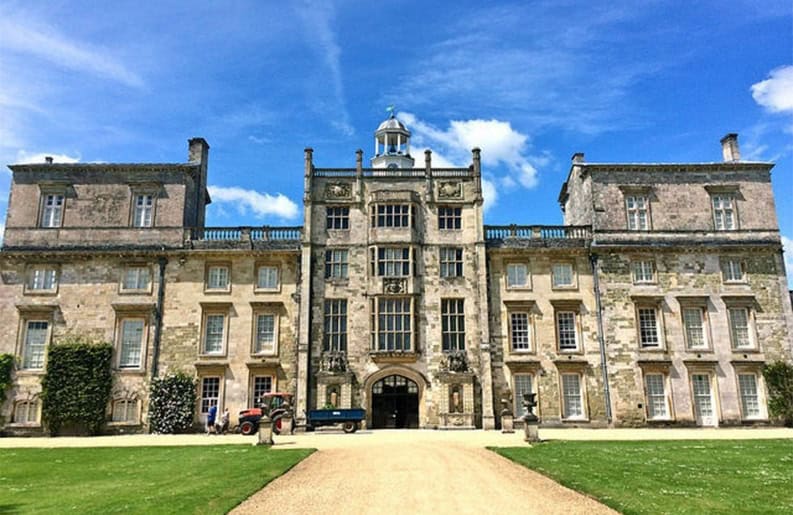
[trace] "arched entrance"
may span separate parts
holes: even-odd
[[[372,385],[371,394],[371,412],[372,428],[418,428],[419,420],[418,412],[419,402],[419,389],[417,383],[401,375],[390,375],[379,380]]]

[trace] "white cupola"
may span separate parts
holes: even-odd
[[[414,167],[414,160],[410,155],[410,132],[403,123],[397,119],[391,110],[390,117],[380,124],[375,133],[375,151],[374,156],[371,160],[373,168],[389,168],[410,169]]]

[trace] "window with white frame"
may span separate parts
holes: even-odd
[[[380,204],[372,206],[372,227],[395,228],[404,228],[412,226],[411,218],[411,206],[407,204]]]
[[[460,247],[442,247],[439,249],[440,257],[440,276],[445,278],[452,277],[461,277],[463,274],[463,249]]]
[[[143,346],[145,326],[145,319],[139,317],[135,318],[122,318],[119,325],[119,332],[118,351],[119,359],[118,364],[119,368],[124,369],[132,368],[135,369],[142,367]]]
[[[740,283],[745,281],[742,261],[735,258],[726,258],[721,261],[723,282],[728,283]]]
[[[348,277],[348,249],[327,249],[325,252],[325,277],[337,279]]]
[[[750,373],[740,373],[738,376],[739,389],[743,418],[745,419],[760,418],[762,414],[758,390],[757,375]]]
[[[661,348],[662,344],[658,316],[658,308],[654,306],[638,306],[637,312],[639,335],[639,340],[641,348]]]
[[[386,277],[405,277],[411,275],[411,249],[408,247],[379,247],[371,251],[376,254],[375,271],[377,276]]]
[[[264,395],[273,391],[274,382],[272,376],[257,375],[253,377],[252,392],[253,406],[258,408],[263,406]]]
[[[61,227],[62,223],[63,214],[64,198],[63,194],[54,193],[52,194],[46,194],[42,196],[41,216],[40,227],[45,228],[54,228]]]
[[[134,198],[133,217],[132,223],[133,227],[143,228],[152,227],[153,223],[154,205],[154,195],[149,193],[143,194],[136,194]]]
[[[409,297],[403,298],[395,297],[371,299],[371,307],[372,349],[376,351],[395,352],[410,352],[412,348],[412,333],[413,299]]]
[[[554,288],[569,288],[575,286],[575,281],[573,265],[569,263],[557,263],[552,265],[552,284]]]
[[[565,373],[561,375],[563,399],[563,418],[568,419],[581,419],[585,417],[584,413],[583,398],[581,384],[581,376],[578,374]]]
[[[22,341],[22,355],[21,368],[24,370],[34,370],[43,369],[45,357],[47,340],[49,335],[49,322],[44,320],[26,320],[24,327],[24,333]]]
[[[13,424],[37,425],[39,420],[39,404],[38,400],[33,399],[16,402],[14,406],[13,419]]]
[[[530,318],[530,314],[527,312],[510,312],[510,337],[511,347],[513,351],[531,351]]]
[[[221,378],[216,376],[202,376],[201,385],[200,410],[201,414],[207,414],[211,406],[218,406],[220,391],[220,384]]]
[[[735,203],[735,196],[732,194],[713,194],[712,200],[714,223],[715,230],[733,230],[737,228],[734,205]]]
[[[27,290],[34,292],[54,292],[57,288],[58,271],[54,266],[38,265],[29,269],[28,273]]]
[[[257,274],[256,290],[277,290],[279,287],[279,267],[271,265],[261,265],[257,267]]]
[[[529,393],[533,393],[533,376],[530,374],[515,374],[513,377],[513,396],[515,420],[527,414],[527,410],[523,401],[523,395]]]
[[[529,285],[529,272],[528,265],[524,263],[507,263],[507,288],[527,288]]]
[[[631,264],[633,283],[638,284],[646,284],[655,282],[655,277],[654,275],[655,269],[653,260],[634,260]]]
[[[461,221],[462,207],[442,207],[438,207],[438,228],[441,230],[457,230],[461,229]]]
[[[206,282],[206,290],[224,291],[228,291],[230,287],[230,268],[226,265],[211,265],[207,267]]]
[[[347,347],[347,299],[326,299],[324,305],[324,324],[323,347],[323,351],[338,351],[345,352]]]
[[[708,349],[708,334],[706,323],[706,319],[705,308],[698,306],[682,306],[682,313],[686,342],[688,348],[693,350]]]
[[[639,230],[643,231],[649,229],[649,201],[647,196],[643,195],[626,195],[625,201],[628,225],[628,230]]]
[[[254,348],[253,350],[255,354],[275,354],[277,336],[277,319],[275,314],[271,313],[255,313],[255,331]]]
[[[556,319],[558,346],[560,351],[578,351],[577,324],[576,313],[572,311],[556,311]]]
[[[138,417],[138,403],[137,399],[132,399],[120,398],[114,400],[112,404],[112,422],[119,423],[135,424],[139,422]]]
[[[219,313],[205,313],[204,318],[204,325],[203,354],[223,354],[224,350],[226,323],[226,313]]]
[[[649,420],[669,419],[670,413],[666,388],[666,379],[664,375],[660,373],[649,373],[645,375],[645,386],[647,398],[647,415]]]
[[[442,351],[457,351],[465,349],[465,326],[464,299],[441,299],[442,347]]]
[[[728,315],[729,319],[732,344],[733,348],[738,349],[754,349],[754,340],[752,332],[750,308],[743,306],[728,307]]]
[[[328,206],[326,209],[326,229],[345,230],[349,229],[349,207],[343,206]]]
[[[122,276],[121,289],[125,291],[141,291],[148,290],[150,282],[150,270],[148,266],[142,265],[133,265],[125,268]]]

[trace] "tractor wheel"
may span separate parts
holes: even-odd
[[[282,425],[282,418],[278,418],[273,421],[273,433],[277,435],[281,435]]]
[[[356,432],[357,428],[357,424],[356,423],[351,421],[346,421],[348,422],[344,422],[342,427],[344,432],[350,434]]]
[[[255,426],[252,422],[248,421],[246,421],[241,424],[239,429],[240,429],[241,434],[246,435],[252,435],[255,431]]]

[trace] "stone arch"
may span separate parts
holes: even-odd
[[[372,388],[376,382],[387,377],[394,375],[402,376],[414,382],[418,387],[418,410],[419,428],[425,427],[426,411],[424,400],[426,390],[431,387],[431,383],[427,379],[422,373],[410,368],[400,365],[390,365],[371,373],[364,381],[363,395],[366,412],[366,423],[367,427],[371,427],[372,423]]]

